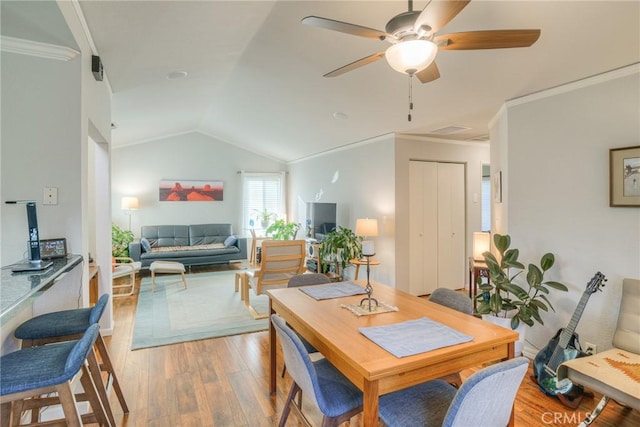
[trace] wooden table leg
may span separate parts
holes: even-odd
[[[276,337],[275,330],[270,320],[269,322],[269,367],[270,365],[269,390],[270,394],[272,395],[276,393]],[[269,311],[270,315],[275,313],[272,307],[272,302],[270,297],[269,300]]]
[[[356,263],[355,268],[354,280],[358,280],[359,274],[359,270],[360,266],[361,265],[357,264]]]
[[[363,401],[363,425],[366,427],[378,427],[379,423],[379,385],[377,380],[373,381],[364,380]]]

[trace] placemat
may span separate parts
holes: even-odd
[[[409,356],[433,350],[466,342],[473,340],[473,337],[461,333],[452,328],[424,317],[419,319],[393,324],[381,326],[359,328],[359,332],[381,347],[397,357],[402,357]]]
[[[333,284],[329,284],[306,286],[302,286],[298,289],[317,300],[337,298],[362,294],[366,294],[364,288],[352,282],[338,282]]]

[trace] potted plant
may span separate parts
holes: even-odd
[[[123,230],[115,224],[112,224],[112,257],[128,257],[129,255],[128,245],[134,240],[134,236],[132,231],[127,230]]]
[[[349,262],[349,260],[360,257],[362,253],[362,237],[358,236],[350,229],[339,226],[336,230],[329,232],[321,242],[320,252],[319,256],[323,260],[336,263],[343,271]]]
[[[255,211],[257,215],[257,218],[260,222],[262,229],[267,229],[272,219],[276,217],[275,213],[269,211],[265,208],[266,209],[260,210],[254,209],[254,213]]]
[[[271,237],[275,240],[291,240],[295,239],[295,237],[300,227],[300,224],[292,222],[287,222],[283,219],[278,219],[266,229],[266,235]]]
[[[551,252],[543,255],[540,261],[540,266],[529,264],[526,273],[526,281],[520,276],[525,270],[525,266],[518,260],[519,250],[514,248],[510,249],[511,240],[509,235],[495,234],[494,239],[495,247],[500,257],[500,261],[490,252],[485,252],[483,255],[489,271],[489,283],[478,281],[480,292],[478,296],[477,313],[485,315],[493,315],[497,317],[510,318],[510,327],[515,330],[522,323],[532,327],[535,322],[544,324],[539,311],[555,310],[546,295],[553,289],[561,291],[569,290],[564,284],[554,281],[544,281],[544,274],[554,265],[555,257]]]

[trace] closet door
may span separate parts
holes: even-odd
[[[429,294],[439,287],[445,287],[453,289],[463,288],[465,283],[465,173],[463,164],[410,161],[409,169],[410,177],[409,198],[410,220],[409,292],[414,295]]]
[[[453,289],[464,288],[465,284],[465,210],[465,174],[464,165],[452,163],[438,163],[438,287]]]
[[[431,162],[411,161],[409,170],[410,176],[410,222],[409,226],[410,232],[410,267],[409,292],[414,295],[422,295],[430,293],[437,287],[438,254],[437,228],[438,208],[437,204],[438,192],[438,164]]]

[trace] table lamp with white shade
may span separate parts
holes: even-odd
[[[473,257],[474,261],[484,261],[483,253],[490,251],[491,235],[489,232],[474,232],[472,245],[473,249]]]
[[[378,223],[377,219],[363,218],[365,219],[356,219],[356,227],[355,234],[366,239],[362,243],[362,256],[371,256],[375,255],[374,244],[372,240],[366,240],[367,237],[378,237]]]

